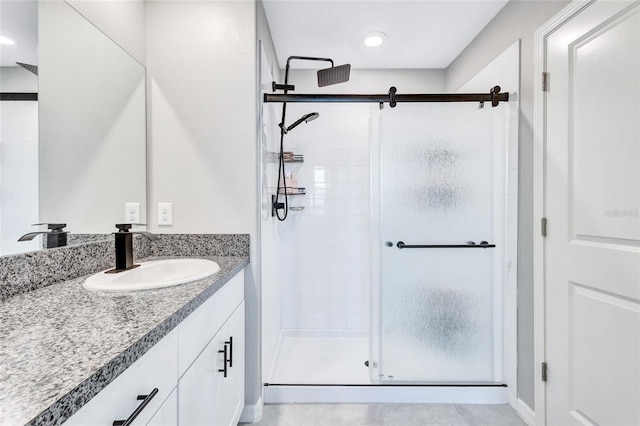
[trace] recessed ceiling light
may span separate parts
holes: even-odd
[[[4,36],[0,36],[0,44],[7,45],[14,45],[15,43],[14,41]]]
[[[376,47],[381,45],[385,39],[386,38],[386,34],[382,32],[372,32],[365,35],[364,44],[369,47]]]

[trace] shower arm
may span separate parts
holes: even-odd
[[[330,62],[332,67],[334,67],[334,61],[329,58],[310,57],[302,56],[290,56],[287,60],[285,70],[285,81],[282,85],[272,82],[272,91],[280,90],[284,90],[285,95],[289,90],[295,90],[295,86],[288,84],[288,80],[290,65],[291,60],[298,60],[321,61]]]
[[[290,56],[287,60],[285,71],[285,85],[289,84],[288,83],[288,77],[290,66],[290,61],[293,60],[300,60],[319,61],[323,61],[330,62],[332,68],[334,65],[334,63],[332,59],[328,58],[310,57],[302,56]]]

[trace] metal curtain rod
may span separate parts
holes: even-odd
[[[381,103],[388,102],[392,108],[395,107],[397,102],[491,102],[492,107],[498,106],[500,101],[507,102],[509,99],[509,93],[500,93],[500,86],[495,86],[486,94],[469,93],[467,94],[412,94],[400,95],[396,94],[397,88],[391,87],[388,94],[365,95],[355,94],[264,94],[264,102],[269,103]]]

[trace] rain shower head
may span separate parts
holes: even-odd
[[[318,70],[317,73],[318,87],[322,87],[341,83],[349,81],[350,71],[350,64],[344,64],[346,65],[334,66],[326,69]]]
[[[320,116],[318,112],[313,112],[308,114],[307,114],[302,117],[293,123],[289,126],[285,128],[283,124],[281,122],[280,126],[285,134],[286,134],[293,129],[302,123],[305,122],[305,123],[316,119]]]

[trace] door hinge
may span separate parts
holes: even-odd
[[[549,73],[547,72],[542,72],[541,89],[544,92],[548,92],[549,90]]]
[[[547,363],[545,362],[543,362],[541,366],[541,379],[543,382],[547,382]]]
[[[545,217],[541,218],[541,235],[544,237],[548,236],[547,235],[547,218],[543,218]]]

